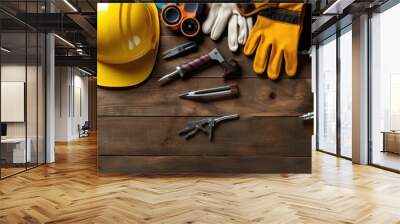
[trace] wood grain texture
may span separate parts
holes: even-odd
[[[152,174],[185,174],[228,173],[281,173],[283,169],[289,173],[311,173],[311,162],[309,157],[286,157],[264,156],[183,156],[98,156],[98,162],[99,172],[106,174],[126,174],[131,175]]]
[[[289,78],[285,73],[283,64],[280,78],[275,81],[268,80],[265,75],[258,75],[253,72],[253,58],[244,56],[241,49],[234,53],[229,51],[226,34],[218,41],[213,41],[207,36],[203,36],[198,40],[199,48],[197,52],[166,61],[161,58],[161,52],[174,47],[188,40],[176,33],[162,27],[159,52],[154,69],[147,81],[135,88],[120,90],[98,89],[99,161],[99,173],[110,171],[131,174],[143,173],[148,174],[166,173],[199,172],[225,173],[266,172],[310,172],[312,122],[306,125],[299,120],[298,116],[313,110],[313,97],[311,91],[311,58],[307,55],[299,55],[298,74],[293,78]],[[207,53],[216,46],[226,59],[233,58],[240,63],[243,73],[242,78],[228,83],[238,83],[240,90],[240,98],[204,103],[180,99],[178,95],[187,91],[214,87],[225,84],[222,77],[223,71],[219,64],[211,65],[206,69],[199,71],[186,81],[178,80],[161,88],[157,82],[160,77],[175,70],[176,66],[186,63]],[[186,121],[207,117],[213,117],[237,113],[241,116],[241,120],[222,124],[215,132],[215,143],[209,143],[207,137],[202,133],[188,142],[178,137],[177,132],[186,125]],[[156,169],[153,163],[158,163]]]
[[[91,131],[96,131],[97,129],[97,83],[97,78],[95,77],[89,77],[88,80],[88,97],[89,101],[88,110],[88,116],[90,128]]]
[[[237,121],[230,121],[219,125],[214,132],[214,142],[208,142],[208,136],[200,132],[194,137],[188,141],[178,136],[178,132],[183,128],[187,122],[200,119],[202,118],[197,117],[110,117],[108,118],[100,118],[98,134],[99,138],[98,155],[115,155],[178,156],[182,155],[201,156],[213,155],[224,156],[246,156],[263,155],[297,157],[311,157],[311,152],[309,148],[311,144],[312,122],[304,122],[295,117],[253,117],[243,118]],[[272,164],[266,162],[265,167],[272,166]]]
[[[278,82],[274,82],[269,80],[245,79],[230,82],[239,84],[240,98],[210,102],[198,102],[180,99],[179,94],[194,90],[216,87],[227,84],[219,79],[203,78],[201,79],[183,81],[179,80],[167,86],[160,87],[156,79],[151,79],[141,88],[116,91],[110,91],[103,89],[99,89],[98,94],[99,102],[98,111],[99,116],[211,116],[235,113],[257,116],[297,116],[313,110],[313,96],[311,92],[311,84],[309,79],[303,79],[294,81],[286,79]]]

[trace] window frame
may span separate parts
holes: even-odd
[[[47,163],[47,109],[47,69],[47,32],[44,32],[33,27],[19,19],[13,16],[13,14],[2,8],[0,3],[1,13],[4,13],[17,22],[21,23],[24,29],[17,32],[25,34],[25,73],[25,88],[24,117],[25,123],[24,127],[25,133],[24,140],[25,138],[25,164],[23,170],[4,176],[2,172],[2,167],[0,167],[0,181],[38,167]],[[36,160],[34,164],[28,167],[27,149],[28,145],[28,117],[27,104],[28,62],[28,33],[36,35],[36,59],[34,63],[36,67],[36,90],[34,94],[36,98],[36,136],[34,137],[37,141],[36,150]],[[41,42],[43,49],[41,49],[43,63],[42,71],[43,93],[44,99],[42,99],[44,114],[42,118],[43,126],[43,143],[42,148],[43,155],[41,155],[43,162],[39,162],[39,146],[38,142],[39,136],[39,97],[38,99],[39,91],[39,83],[38,79],[39,71],[39,36],[42,36]],[[36,4],[36,12],[39,12],[39,3],[42,0],[36,0],[29,2]],[[0,82],[2,81],[1,72],[2,63],[3,61],[0,53]],[[2,33],[9,33],[0,29],[0,47],[2,44]],[[27,12],[27,7],[28,1],[26,0],[20,1],[25,4],[25,12]],[[1,156],[2,147],[0,143],[0,158]],[[46,6],[46,12],[48,10]],[[1,111],[1,104],[0,109]]]
[[[341,110],[340,109],[341,99],[340,95],[341,69],[340,62],[341,36],[347,33],[352,31],[352,22],[339,29],[339,26],[333,34],[320,41],[316,45],[316,85],[317,89],[316,100],[316,145],[316,151],[322,152],[331,155],[348,160],[352,160],[352,158],[342,155],[341,150],[341,123],[340,114]],[[320,100],[318,92],[320,92],[319,87],[320,82],[319,65],[318,60],[319,62],[319,52],[318,50],[321,44],[325,44],[331,41],[336,41],[336,62],[335,60],[336,66],[336,153],[329,152],[319,147],[320,143],[319,142],[319,129],[320,129],[318,120],[320,114],[319,107]],[[344,18],[344,20],[348,20],[348,18]]]

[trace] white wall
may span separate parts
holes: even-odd
[[[78,125],[83,125],[85,121],[88,121],[88,79],[86,76],[82,76],[82,73],[75,74],[77,70],[75,70],[74,80],[73,87],[74,85],[73,92],[74,96],[73,97],[74,101],[73,103],[74,107],[72,110],[71,131],[71,135],[75,138],[79,136],[78,129]]]
[[[67,141],[68,139],[69,126],[68,122],[69,116],[69,94],[68,96],[69,90],[70,78],[69,71],[69,67],[56,67],[55,70],[55,141]]]
[[[25,102],[25,82],[7,82],[1,81],[1,109],[2,107],[1,114],[1,122],[24,122],[25,120],[24,114]]]
[[[1,80],[4,81],[18,81],[25,82],[25,76],[26,72],[25,69],[25,64],[23,65],[14,64],[10,64],[8,65],[2,65],[1,68]],[[14,123],[7,123],[7,137],[25,137],[25,123],[23,122],[18,122]],[[3,110],[6,108],[0,108]]]
[[[33,70],[37,68],[32,66],[25,67],[25,64],[21,65],[22,64],[5,64],[1,66],[1,81],[8,82],[15,82],[13,81],[21,82],[25,82],[26,84],[26,68],[28,72],[27,74],[33,74]],[[7,123],[7,136],[10,137],[25,137],[25,122],[10,122],[12,123]],[[35,88],[35,92],[28,92],[27,95],[29,97],[35,97],[36,99],[36,90]],[[35,120],[36,123],[36,117],[35,119],[28,117],[28,122]],[[32,102],[34,100],[30,99],[27,99],[28,102]],[[4,110],[7,108],[2,108],[0,109]],[[33,125],[28,125],[29,128]],[[36,76],[36,71],[34,73]],[[28,116],[30,115],[29,113]]]
[[[55,139],[57,141],[68,141],[76,139],[79,137],[78,129],[78,125],[83,125],[88,119],[88,78],[76,68],[68,67],[56,67],[56,74],[55,113],[56,124]]]

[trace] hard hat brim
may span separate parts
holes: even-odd
[[[133,87],[138,85],[146,80],[150,75],[153,69],[156,59],[157,55],[160,36],[160,26],[158,16],[158,11],[155,5],[151,3],[151,9],[154,14],[155,22],[156,44],[155,48],[151,50],[142,57],[134,61],[124,64],[110,64],[97,61],[97,71],[98,75],[97,80],[97,85],[102,87],[119,88]]]

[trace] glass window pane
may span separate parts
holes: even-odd
[[[333,38],[333,40],[319,46],[318,51],[318,97],[318,144],[318,149],[332,153],[336,153],[336,83],[336,39]]]
[[[2,139],[0,147],[0,177],[3,178],[45,162],[45,60],[45,35],[30,27],[6,13],[0,12],[0,16],[7,23],[0,23],[0,35],[1,55],[0,61],[1,69],[1,104],[0,108],[1,112],[1,123]],[[26,13],[44,13],[45,0],[35,1],[0,1],[0,7],[15,15],[22,16]],[[34,15],[31,19],[38,19]]]
[[[398,27],[398,21],[400,21],[400,5],[397,5],[392,8],[379,14],[374,15],[371,20],[372,36],[372,52],[371,57],[372,61],[371,88],[371,117],[372,123],[371,127],[372,139],[372,163],[393,169],[400,170],[400,109],[399,101],[400,89],[400,64],[398,60],[398,53],[400,50],[400,45],[398,41],[400,38],[400,32],[392,27]]]
[[[1,143],[1,168],[2,178],[25,170],[26,162],[30,160],[30,144],[26,140],[25,96],[26,90],[26,34],[24,30],[23,32],[1,32],[1,46],[8,51],[1,50],[1,65],[1,121],[3,129]]]
[[[341,145],[341,155],[350,158],[352,157],[352,34],[351,30],[341,35],[340,40],[340,104],[340,119],[341,135],[340,139]]]

